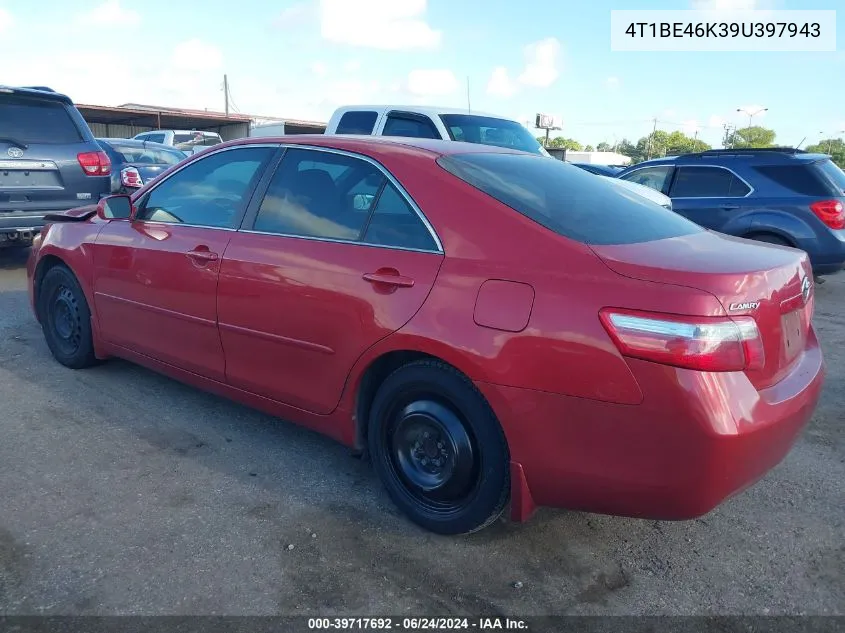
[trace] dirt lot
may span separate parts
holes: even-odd
[[[470,538],[441,538],[422,532],[398,515],[368,467],[334,442],[117,360],[82,373],[64,369],[52,360],[26,302],[24,252],[0,252],[0,614],[13,614],[441,614],[845,614],[845,274],[818,288],[816,322],[826,353],[829,375],[822,403],[809,429],[787,459],[758,485],[702,519],[683,523],[649,522],[543,509],[526,525],[501,524]]]

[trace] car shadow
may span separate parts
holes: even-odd
[[[15,246],[13,247],[0,247],[0,270],[7,270],[22,269],[26,267],[26,263],[29,255],[29,248]]]

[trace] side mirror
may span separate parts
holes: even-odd
[[[102,199],[97,206],[97,214],[100,218],[105,220],[122,219],[129,219],[133,209],[130,195],[113,195]]]

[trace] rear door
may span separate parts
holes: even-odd
[[[724,167],[716,166],[683,165],[677,168],[669,190],[669,195],[672,200],[674,211],[706,228],[729,234],[738,235],[744,234],[750,226],[750,217],[745,213],[754,206],[755,201],[750,197],[753,191],[752,187],[734,172]]]
[[[233,235],[222,260],[218,290],[219,329],[226,360],[226,379],[232,385],[311,412],[326,414],[335,409],[352,366],[366,349],[406,324],[423,304],[437,276],[443,257],[439,241],[405,193],[374,162],[344,153],[289,148],[261,197],[257,195],[241,229]]]
[[[99,200],[100,194],[110,191],[110,179],[108,174],[87,175],[78,158],[81,153],[101,151],[78,112],[61,98],[21,91],[0,92],[0,222],[4,225],[30,217],[39,217],[48,212],[60,211]]]

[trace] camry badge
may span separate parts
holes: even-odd
[[[734,303],[730,304],[729,309],[730,311],[753,310],[758,308],[760,304],[759,302],[743,302],[741,303]]]
[[[12,158],[20,158],[24,156],[23,150],[17,147],[11,147],[7,149],[7,154]]]

